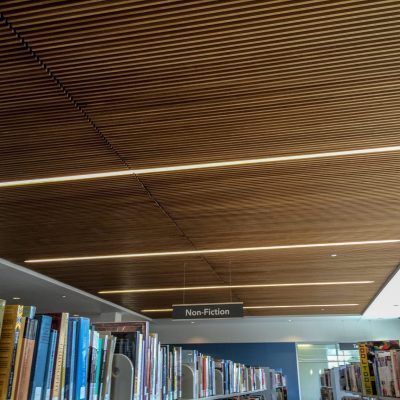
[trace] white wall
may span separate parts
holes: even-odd
[[[155,320],[151,321],[151,331],[159,333],[162,343],[209,343],[244,342],[312,342],[329,343],[362,341],[367,340],[400,339],[400,320],[364,320],[359,317],[311,317],[267,318],[247,317],[249,318],[226,320],[209,320],[197,321],[193,324],[189,321]]]

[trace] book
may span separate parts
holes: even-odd
[[[50,340],[52,318],[50,316],[42,315],[37,317],[38,325],[36,337],[36,344],[33,359],[33,371],[31,375],[29,394],[29,400],[40,400],[42,397],[42,391],[43,391],[45,382],[46,366],[48,356]]]
[[[113,363],[113,357],[115,352],[117,339],[111,335],[111,332],[104,332],[100,334],[109,337],[109,341],[107,347],[106,358],[104,370],[104,382],[102,386],[101,397],[102,400],[110,400],[111,386],[112,367]]]
[[[50,333],[49,347],[47,361],[46,359],[45,376],[41,400],[50,400],[51,396],[51,392],[53,377],[54,367],[56,356],[58,337],[58,330],[52,329]],[[35,400],[40,400],[36,398],[35,398]]]
[[[23,306],[21,305],[6,305],[4,313],[2,328],[2,332],[0,340],[0,399],[6,399],[11,396],[11,391],[9,391],[9,382],[13,380],[14,369],[15,360],[21,327],[22,322]]]
[[[75,373],[75,367],[76,347],[77,325],[77,321],[72,318],[70,318],[68,322],[68,330],[67,349],[66,362],[65,383],[64,400],[73,400],[74,393]]]
[[[15,378],[19,370],[19,366],[21,358],[21,355],[23,344],[24,335],[27,319],[23,312],[23,316],[21,320],[21,325],[20,332],[18,340],[16,354],[11,366],[12,373],[12,377],[9,381],[8,396],[11,400],[13,400],[15,396],[17,381]],[[24,313],[29,316],[29,313]]]
[[[99,332],[92,329],[90,334],[89,357],[88,383],[88,400],[94,400],[94,393],[96,381],[96,370],[98,355],[99,336]]]
[[[0,338],[1,336],[2,326],[4,315],[5,308],[6,304],[6,301],[2,299],[0,299]]]
[[[99,396],[99,389],[100,385],[101,373],[103,361],[103,340],[104,339],[99,336],[98,341],[97,363],[96,365],[95,384],[93,398],[93,400],[98,400]]]
[[[62,385],[65,380],[66,352],[66,345],[68,333],[68,325],[69,313],[52,313],[47,315],[52,316],[52,329],[56,329],[58,333],[57,337],[56,352],[54,369],[52,382],[51,397],[52,400],[63,400],[63,394],[64,388]]]
[[[32,369],[32,364],[35,346],[35,342],[38,323],[37,319],[26,318],[26,322],[25,329],[23,337],[23,341],[19,369],[16,376],[16,387],[15,394],[12,399],[19,400],[25,400],[28,398],[29,390],[30,377]]]
[[[396,397],[400,397],[400,355],[399,357],[400,350],[392,349],[391,350],[390,349],[392,366],[394,386],[395,395]]]
[[[86,400],[87,395],[88,391],[87,382],[88,376],[89,354],[90,332],[90,322],[88,318],[80,317],[76,317],[77,325],[76,355],[75,386],[75,395],[74,400]]]
[[[100,333],[100,338],[102,341],[101,365],[100,376],[100,381],[98,391],[99,398],[102,400],[104,398],[103,391],[103,387],[106,383],[106,376],[107,354],[110,350],[110,339],[111,339],[110,335],[104,333]]]

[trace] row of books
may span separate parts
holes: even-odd
[[[131,365],[133,379],[131,400],[177,400],[183,398],[183,363],[190,365],[194,374],[195,391],[191,397],[199,398],[222,394],[227,394],[265,390],[273,380],[275,386],[283,387],[284,379],[281,373],[265,368],[248,366],[228,360],[214,359],[195,350],[182,350],[180,346],[165,345],[161,344],[157,334],[149,333],[149,322],[93,323],[86,317],[71,316],[67,313],[37,314],[35,306],[13,305],[5,305],[4,301],[0,299],[0,400],[118,400],[115,380],[113,376],[113,364],[120,359]],[[286,399],[287,395],[278,398]]]
[[[266,373],[264,368],[247,366],[243,364],[234,362],[230,360],[218,359],[213,359],[211,356],[202,354],[196,350],[182,350],[182,363],[190,367],[193,374],[193,398],[199,398],[213,396],[217,394],[228,394],[261,390],[265,390],[267,386],[266,381]]]
[[[390,341],[375,341],[358,343],[360,355],[360,367],[362,379],[363,394],[368,395],[374,395],[388,397],[395,397],[400,398],[400,340],[392,340]]]
[[[148,322],[105,323],[92,324],[88,318],[71,316],[67,313],[49,314],[36,314],[35,306],[5,305],[5,301],[0,300],[0,400],[110,400],[114,398],[112,377],[114,354],[123,354],[131,361],[134,374],[132,400],[176,400],[182,396],[181,348],[160,345],[157,334],[149,334]]]
[[[25,400],[93,400],[106,399],[110,398],[113,353],[116,341],[110,334],[98,332],[91,327],[89,319],[81,317],[71,317],[66,313],[42,315],[36,315],[35,306],[7,305],[1,300],[1,306],[3,313],[0,341],[0,399]]]

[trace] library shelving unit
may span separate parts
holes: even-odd
[[[266,367],[251,367],[225,360],[214,360],[209,355],[199,355],[209,362],[206,367],[193,368],[183,363],[183,351],[182,347],[161,344],[156,333],[150,333],[150,319],[117,305],[28,269],[0,259],[0,360],[2,377],[0,398],[48,399],[89,400],[195,400],[238,399],[287,400],[279,392],[283,385],[284,378],[281,372]],[[229,369],[231,365],[236,366],[234,370]],[[226,363],[226,370],[220,367]],[[213,394],[208,397],[199,394]]]

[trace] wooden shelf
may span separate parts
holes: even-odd
[[[210,400],[227,399],[232,397],[249,395],[263,392],[267,389],[261,389],[259,390],[251,391],[234,393],[217,395],[213,396],[205,397],[200,397],[196,399],[181,399],[184,400]]]

